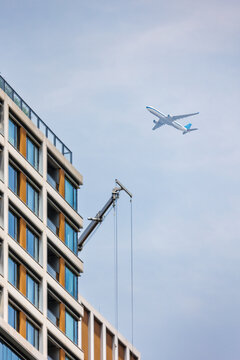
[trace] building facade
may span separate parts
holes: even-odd
[[[78,279],[83,270],[83,264],[78,255],[78,234],[83,226],[83,220],[78,211],[78,189],[83,183],[82,175],[72,166],[72,152],[64,144],[11,87],[0,75],[0,359],[5,360],[17,359],[90,360],[133,360],[140,359],[140,354],[78,294]]]

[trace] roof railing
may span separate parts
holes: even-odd
[[[25,114],[43,133],[58,150],[63,154],[66,159],[72,163],[72,153],[70,150],[55,134],[39,117],[31,108],[17,93],[7,82],[0,74],[0,87],[14,102]]]

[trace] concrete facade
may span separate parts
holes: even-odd
[[[78,233],[83,226],[83,218],[78,214],[75,200],[69,199],[69,194],[77,194],[77,190],[83,183],[83,177],[64,156],[34,124],[20,107],[16,100],[0,88],[0,357],[4,347],[11,349],[22,359],[48,360],[78,359],[99,360],[133,360],[140,359],[140,354],[99,314],[77,292],[78,279],[83,270],[83,263],[78,256],[75,244]]]

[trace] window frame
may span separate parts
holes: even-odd
[[[33,346],[38,350],[39,350],[39,342],[40,332],[40,328],[33,322],[27,318],[26,321],[26,340]],[[28,337],[28,325],[30,325],[34,330],[34,340],[33,344],[32,341],[31,343]],[[36,338],[37,340],[37,345],[36,342]],[[36,336],[37,334],[37,338]]]
[[[26,182],[26,204],[32,212],[33,211],[38,217],[39,215],[39,208],[40,192],[39,188],[27,177]],[[34,194],[33,203],[34,204],[33,209],[29,206],[29,197],[28,186],[32,188],[34,190]]]
[[[67,203],[76,211],[77,211],[78,205],[78,196],[77,198],[78,193],[77,192],[78,188],[72,180],[65,171],[64,188],[64,192],[65,196],[64,197]],[[71,202],[68,201],[66,197],[67,190],[66,192],[67,187],[66,186],[66,181],[72,188],[72,197]]]
[[[10,160],[8,166],[8,188],[12,191],[17,195],[19,195],[19,170]],[[10,177],[11,179],[10,172],[10,167],[14,172],[14,190],[10,185]]]
[[[11,145],[17,149],[19,149],[19,125],[16,121],[12,119],[12,116],[9,116],[8,129],[8,140]],[[14,126],[14,133],[13,142],[10,140],[10,121]]]
[[[27,133],[26,140],[26,158],[29,163],[38,171],[39,171],[39,157],[40,145],[33,139],[29,133]],[[33,156],[34,160],[34,163],[32,163],[29,159],[28,153],[29,151],[28,146],[28,142],[30,142],[33,146],[34,152]]]
[[[78,230],[76,230],[75,226],[70,222],[68,218],[65,218],[65,225],[64,223],[65,230],[64,228],[65,234],[64,232],[65,238],[65,243],[68,248],[76,255],[77,255],[78,251]],[[73,239],[73,250],[69,245],[68,247],[67,243],[66,228],[66,224],[67,225],[73,230],[75,235],[74,234],[75,239]]]
[[[66,308],[65,309],[65,334],[74,344],[78,345],[78,320],[77,318],[70,309]],[[73,331],[73,339],[67,335],[67,315],[68,315],[72,318],[74,322]]]
[[[9,253],[8,258],[8,279],[9,283],[11,283],[15,288],[19,289],[19,263],[12,253]],[[11,282],[9,278],[9,259],[11,259],[11,260],[14,264],[14,283]],[[15,272],[16,270],[16,274]]]
[[[26,297],[33,305],[39,309],[39,301],[40,287],[40,283],[39,279],[36,278],[31,272],[27,270],[26,273]],[[28,294],[29,288],[29,283],[28,279],[30,278],[34,284],[33,293],[34,299],[33,303],[32,300],[30,299],[30,295]]]
[[[13,211],[12,210],[10,207],[8,210],[8,235],[12,237],[15,241],[19,242],[19,216]],[[10,229],[9,222],[10,218],[9,213],[11,213],[11,214],[14,218],[14,235],[17,235],[15,236],[17,237],[11,235],[9,231]],[[15,233],[16,230],[16,234]]]
[[[75,270],[66,262],[65,263],[65,288],[68,293],[72,296],[73,296],[73,298],[77,300],[78,298],[78,278],[79,276]],[[70,292],[67,288],[67,270],[73,274],[73,293]]]

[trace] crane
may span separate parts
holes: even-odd
[[[89,218],[87,219],[92,221],[91,222],[80,236],[78,240],[78,251],[82,251],[84,244],[87,239],[99,224],[104,220],[104,216],[110,207],[114,205],[119,196],[120,191],[124,190],[131,199],[132,199],[132,195],[130,191],[122,184],[120,182],[118,179],[115,179],[116,186],[113,188],[111,196],[109,199],[102,208],[96,215],[94,218]]]

